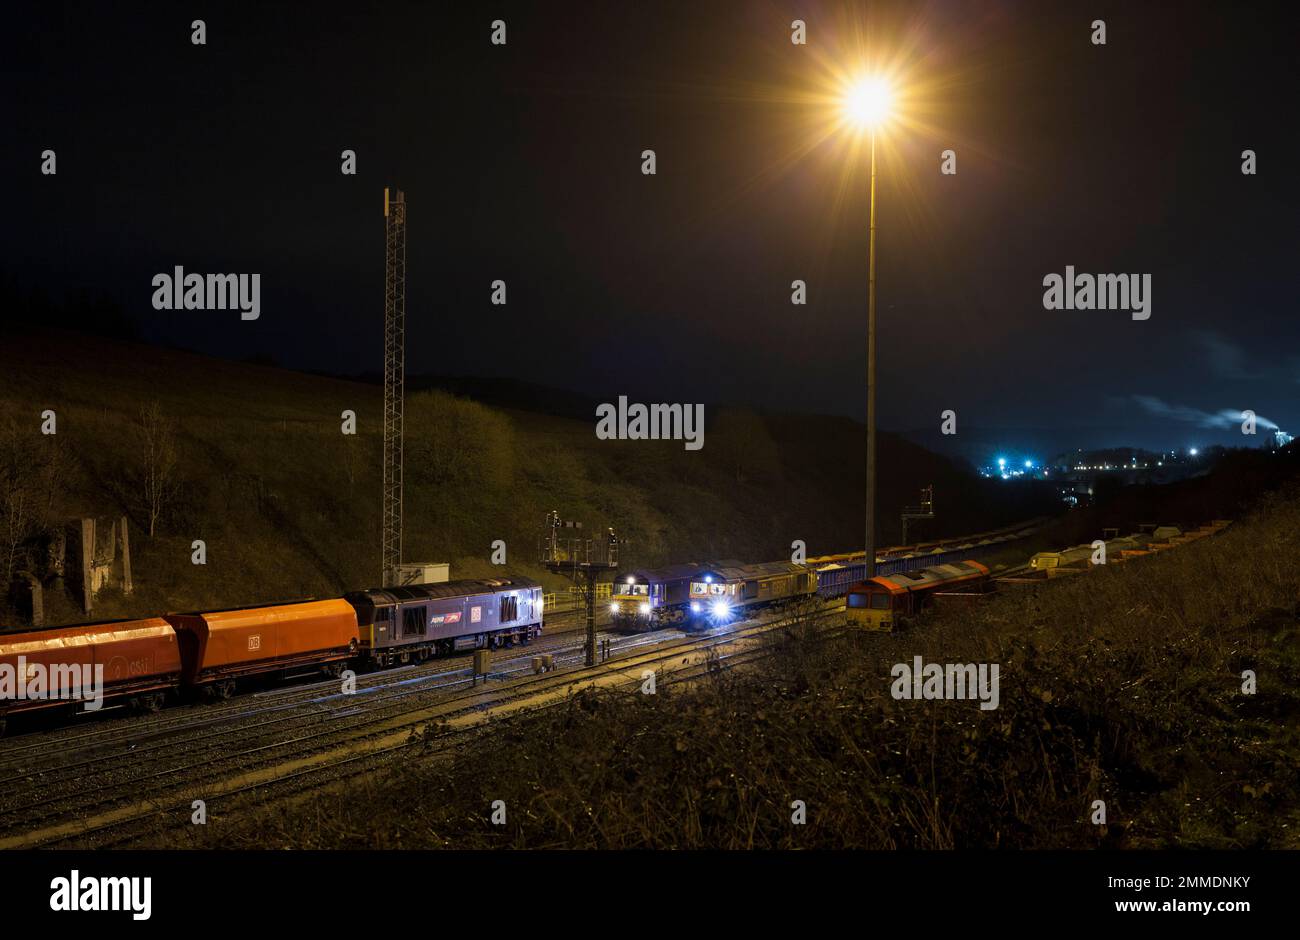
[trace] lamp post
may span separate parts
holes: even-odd
[[[870,131],[870,204],[869,217],[868,314],[867,463],[866,471],[865,550],[866,579],[875,577],[875,539],[874,522],[876,491],[876,354],[875,262],[876,214],[876,130],[889,114],[892,96],[888,84],[880,79],[864,79],[849,87],[844,99],[844,113],[850,123]]]

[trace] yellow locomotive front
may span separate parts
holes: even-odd
[[[611,589],[610,614],[612,623],[619,629],[643,628],[651,622],[653,610],[649,593],[649,584],[638,580],[634,576],[615,582]]]

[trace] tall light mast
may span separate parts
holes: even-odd
[[[404,356],[406,289],[406,206],[403,192],[398,190],[391,201],[387,186],[384,190],[384,208],[386,235],[385,278],[385,330],[384,363],[382,535],[382,585],[396,585],[399,581],[398,571],[402,557],[403,497],[404,373]]]

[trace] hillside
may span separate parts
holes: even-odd
[[[0,337],[0,434],[7,491],[22,494],[31,524],[15,546],[13,568],[42,571],[42,530],[82,515],[131,517],[135,593],[129,597],[100,596],[95,616],[123,616],[333,594],[374,584],[379,577],[380,387],[69,332],[10,332]],[[535,560],[539,525],[552,507],[598,531],[610,525],[629,543],[624,557],[631,564],[657,564],[710,556],[765,560],[787,556],[793,539],[805,539],[811,554],[861,546],[863,439],[861,427],[842,419],[760,415],[727,409],[708,416],[704,450],[688,453],[679,442],[597,441],[593,421],[492,408],[439,391],[409,393],[406,424],[405,559],[452,562],[453,577],[491,574],[490,546],[497,538],[507,542],[509,569],[541,576]],[[903,440],[880,436],[880,539],[899,538],[898,507],[915,501],[919,486],[934,483],[940,518],[918,533],[930,538],[1002,525],[1056,509],[1047,488],[998,488]],[[175,468],[151,538],[140,409],[152,407],[174,432]],[[47,594],[48,622],[82,620],[78,610]],[[190,563],[194,539],[207,543],[207,565]],[[41,435],[42,412],[56,413],[57,434]],[[343,411],[355,411],[357,434],[341,433]]]

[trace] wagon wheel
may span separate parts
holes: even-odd
[[[234,690],[234,684],[233,680],[221,680],[215,683],[214,688],[215,693],[218,699],[225,700],[230,698]]]

